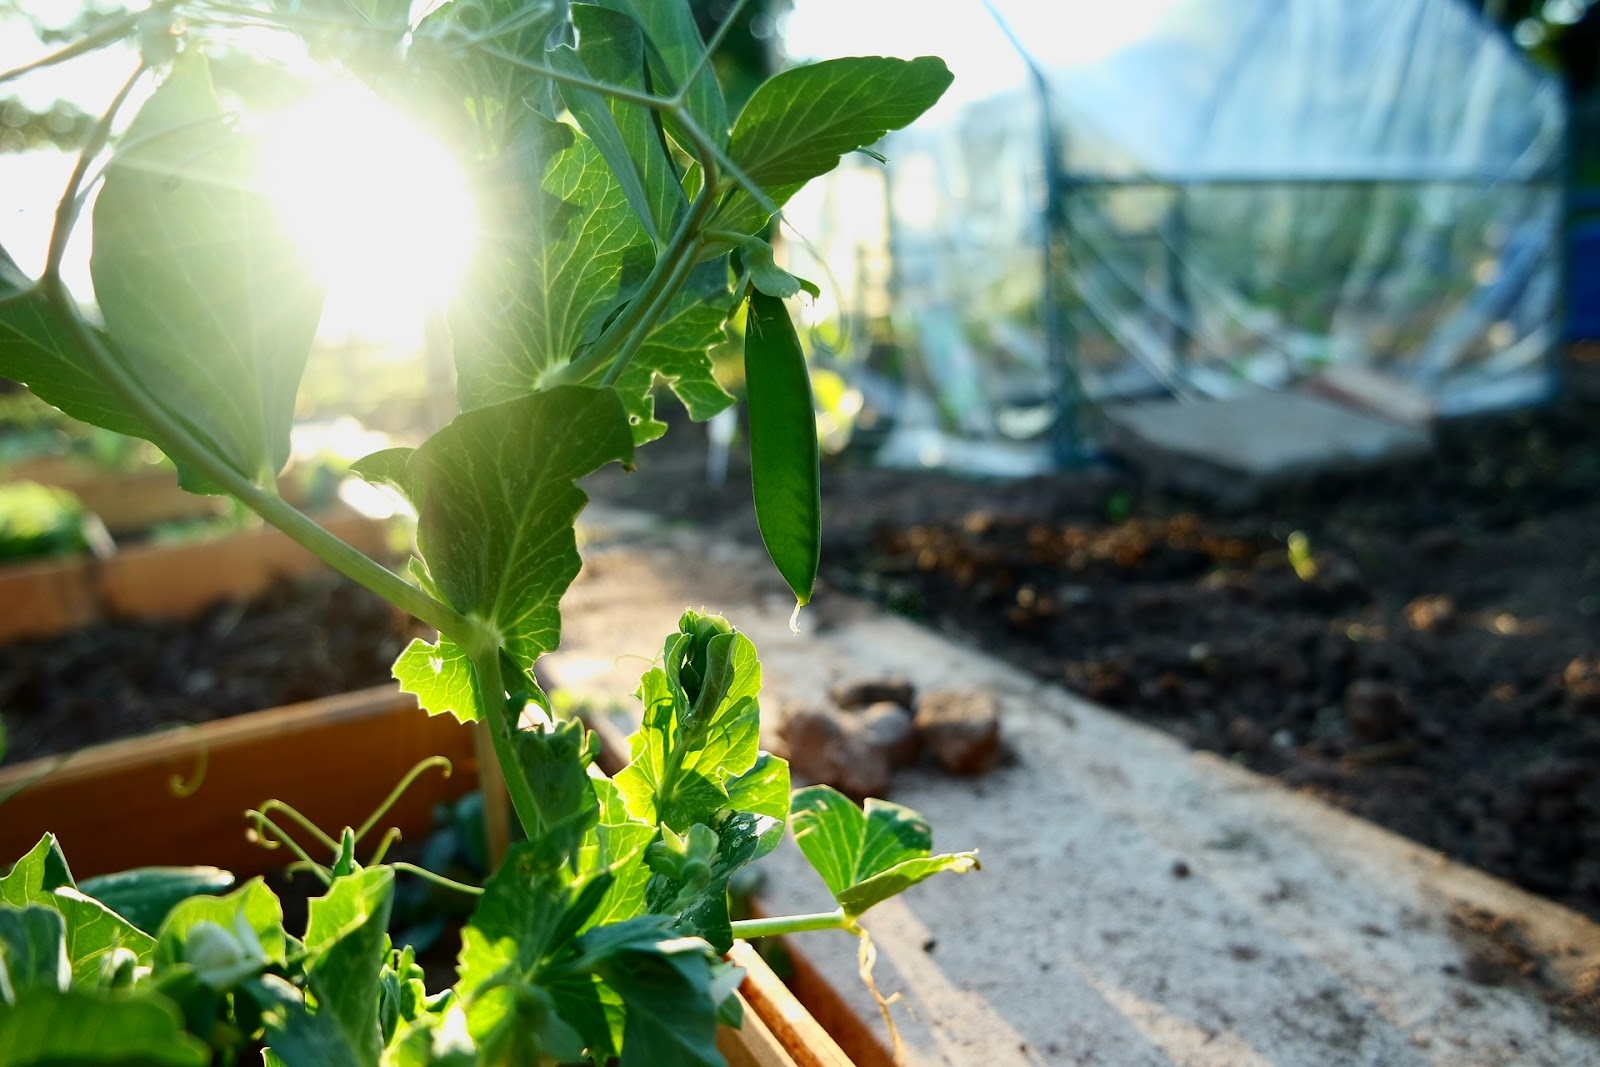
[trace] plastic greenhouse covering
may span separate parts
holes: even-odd
[[[896,347],[879,345],[849,367],[869,407],[893,417],[907,462],[953,462],[997,471],[1063,457],[1076,446],[1094,404],[1151,395],[1214,397],[1283,386],[1335,364],[1358,364],[1423,391],[1443,416],[1541,402],[1554,388],[1553,352],[1560,336],[1562,187],[1566,112],[1559,81],[1529,64],[1510,41],[1461,0],[1131,0],[1127,2],[872,0],[880,36],[858,16],[856,31],[808,34],[808,11],[828,5],[799,0],[786,28],[792,54],[935,51],[948,59],[957,81],[946,104],[886,144],[889,168],[855,156],[831,183],[792,207],[796,268],[826,271],[845,296],[812,312],[864,323],[891,312]]]

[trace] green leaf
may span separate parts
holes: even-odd
[[[185,960],[185,946],[189,933],[202,923],[210,923],[229,931],[237,930],[242,926],[251,931],[267,962],[281,966],[287,958],[288,940],[284,930],[281,903],[261,878],[254,878],[232,892],[222,896],[193,896],[177,904],[168,915],[158,932],[155,954],[155,966],[158,973]]]
[[[47,832],[32,849],[16,862],[4,878],[0,878],[0,904],[7,904],[20,908],[32,903],[42,903],[53,906],[53,890],[63,886],[71,887],[75,884],[65,858],[54,835]]]
[[[439,595],[456,610],[492,623],[502,637],[502,648],[526,668],[560,641],[559,600],[580,568],[572,524],[588,498],[573,482],[613,460],[631,461],[632,441],[622,404],[614,391],[562,387],[460,415],[408,457],[403,478],[418,514],[417,543]]]
[[[95,207],[91,271],[105,326],[150,397],[180,419],[236,472],[267,485],[288,460],[295,396],[321,313],[322,295],[281,224],[272,201],[256,190],[254,148],[233,128],[214,93],[206,60],[192,50],[181,56],[167,80],[139,111],[109,167]]]
[[[323,897],[311,899],[305,944],[312,957],[307,973],[308,983],[316,997],[319,1029],[334,1023],[346,1053],[335,1062],[376,1066],[383,1046],[379,1020],[379,980],[388,952],[387,926],[393,901],[393,870],[379,865],[336,879]]]
[[[653,383],[658,376],[672,388],[694,421],[704,422],[733,404],[733,399],[716,379],[709,350],[726,340],[725,324],[728,290],[726,265],[721,261],[700,265],[631,361],[616,385],[629,409],[636,446],[665,434],[666,424],[655,420]]]
[[[160,438],[148,425],[125,407],[124,401],[85,364],[71,331],[49,299],[39,290],[15,302],[0,303],[0,376],[26,385],[34,394],[74,418],[120,433],[161,444]],[[33,285],[0,247],[0,299],[28,291]]]
[[[845,153],[874,144],[889,132],[910,124],[936,102],[953,80],[943,61],[933,56],[908,60],[880,57],[858,57],[830,60],[798,67],[777,74],[756,90],[737,121],[729,148],[732,159],[753,182],[765,189],[804,183],[833,169]]]
[[[705,657],[706,680],[694,704],[674,676],[682,666],[672,651],[684,644],[682,633],[668,639],[667,670],[653,669],[643,676],[638,693],[645,706],[642,727],[631,740],[631,763],[616,776],[616,783],[632,816],[651,825],[663,823],[682,833],[695,823],[711,824],[717,812],[728,804],[726,785],[754,765],[758,754],[760,666],[754,645],[743,634],[725,633],[708,641]]]
[[[148,963],[155,947],[155,940],[100,903],[67,886],[60,886],[53,891],[51,903],[64,919],[66,951],[74,986],[93,985],[98,981],[104,959],[118,949],[126,949],[134,953],[140,963]]]
[[[215,867],[197,866],[193,867],[145,867],[87,879],[78,887],[87,895],[99,901],[147,933],[158,931],[166,917],[178,903],[195,895],[217,895],[229,889],[236,881],[231,873]]]
[[[408,497],[410,493],[406,473],[406,465],[414,449],[407,447],[393,447],[374,452],[358,459],[350,465],[351,472],[371,483],[388,486]]]
[[[508,144],[528,121],[537,121],[537,113],[554,118],[556,99],[547,78],[512,60],[543,64],[548,44],[566,27],[568,5],[563,0],[529,3],[519,0],[453,0],[430,13],[416,29],[417,45],[409,53],[412,63],[423,67],[425,79],[449,86],[465,105],[465,110],[491,148]],[[497,56],[478,44],[505,54]]]
[[[61,992],[70,986],[72,975],[67,955],[65,921],[59,912],[38,904],[19,909],[0,907],[0,973],[8,980],[9,990],[0,987],[0,1001],[13,1001],[17,995],[38,987]]]
[[[609,883],[605,875],[575,885],[550,867],[537,844],[523,841],[513,846],[499,870],[491,877],[463,934],[457,993],[466,1007],[466,1021],[471,1036],[490,1061],[536,1062],[539,1051],[555,1052],[578,1039],[569,1022],[559,1015],[544,972],[554,958],[571,953],[573,939],[604,896]]]
[[[103,959],[118,948],[128,948],[143,962],[148,962],[154,945],[153,939],[99,902],[84,895],[74,885],[68,867],[53,835],[48,834],[0,880],[0,903],[21,909],[31,904],[41,905],[60,913],[64,923],[65,950],[74,983],[94,984],[98,980]]]
[[[567,105],[607,161],[650,237],[658,246],[663,245],[688,205],[679,174],[671,159],[656,111],[568,85],[560,89]],[[638,92],[647,92],[645,41],[639,24],[629,15],[588,4],[574,4],[571,11],[578,33],[577,49],[557,48],[549,55],[554,66],[604,84]]]
[[[0,1063],[10,1067],[65,1067],[76,1064],[103,1064],[118,1067],[205,1067],[210,1061],[210,1051],[194,1037],[184,1032],[180,1015],[168,1001],[154,996],[100,995],[78,990],[63,991],[35,988],[19,995],[15,1006],[0,1006]]]
[[[642,823],[626,822],[616,825],[602,824],[595,829],[579,853],[579,872],[581,877],[593,877],[605,871],[610,877],[610,886],[594,912],[585,922],[585,929],[635,918],[646,912],[645,892],[651,873],[642,860],[644,852],[655,836],[655,829]]]
[[[415,637],[392,665],[392,674],[400,683],[402,691],[416,695],[421,706],[430,714],[452,713],[459,721],[470,722],[481,718],[481,711],[477,704],[470,662],[466,652],[448,638],[441,636],[436,644]]]
[[[810,64],[779,73],[758,87],[738,118],[728,150],[735,164],[780,208],[804,183],[833,169],[845,153],[869,146],[890,132],[910,124],[936,102],[953,80],[943,61],[932,56],[908,60],[880,57],[853,57]],[[751,234],[762,231],[770,213],[742,188],[718,212],[709,228]]]
[[[602,155],[589,139],[560,124],[535,121],[505,155],[493,162],[490,187],[481,192],[483,213],[497,222],[483,236],[462,298],[448,316],[455,344],[461,406],[470,409],[520,397],[540,388],[548,374],[566,364],[580,344],[594,339],[603,318],[627,291],[646,276],[653,260],[651,243]],[[561,141],[569,146],[552,152]]]
[[[810,380],[800,342],[782,301],[755,290],[750,295],[744,351],[754,506],[762,539],[777,569],[803,606],[811,598],[820,562],[821,512],[820,487],[820,455]]]
[[[580,847],[589,829],[599,823],[599,803],[589,784],[588,767],[593,760],[592,736],[580,720],[572,719],[557,724],[519,730],[513,736],[519,771],[527,781],[540,821],[539,833],[534,835],[548,862],[556,866],[576,862]]]
[[[717,1006],[712,996],[712,954],[700,938],[659,939],[649,935],[649,923],[621,924],[622,928],[635,927],[647,935],[636,940],[617,938],[607,948],[596,972],[621,999],[626,1010],[620,1062],[621,1067],[723,1067],[724,1061],[716,1047]],[[620,930],[610,926],[585,937],[586,947],[599,944],[598,936]]]
[[[726,106],[711,64],[699,62],[706,49],[688,0],[600,0],[605,7],[632,15],[643,29],[650,46],[648,55],[652,85],[658,96],[671,96],[698,70],[686,94],[685,103],[696,124],[711,142],[720,147],[726,145],[728,124]]]
[[[848,916],[857,917],[878,903],[942,871],[964,872],[978,867],[976,851],[931,856],[932,832],[920,815],[908,808],[878,799],[867,799],[864,811],[831,786],[811,786],[793,795],[791,823],[797,843]]]
[[[771,851],[780,842],[784,829],[783,821],[749,812],[723,812],[711,828],[718,834],[718,848],[707,880],[698,887],[690,887],[665,874],[655,874],[646,888],[646,902],[651,912],[672,915],[680,932],[704,937],[718,954],[727,952],[733,942],[728,905],[728,881],[737,870]]]
[[[728,807],[734,810],[764,815],[782,822],[787,820],[790,810],[791,784],[790,766],[786,760],[762,751],[750,769],[729,782],[726,787]]]
[[[815,284],[794,275],[776,265],[773,247],[767,242],[757,237],[739,235],[730,239],[738,246],[740,262],[744,270],[749,272],[751,285],[768,296],[784,299],[792,297],[803,291],[815,298],[820,298],[820,289]]]

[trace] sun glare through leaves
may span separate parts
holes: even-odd
[[[442,308],[459,286],[475,242],[477,224],[464,173],[444,149],[392,107],[358,86],[333,86],[276,117],[268,134],[264,182],[279,204],[285,224],[329,293],[323,331],[396,341],[417,337],[422,314]]]

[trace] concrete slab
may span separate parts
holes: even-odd
[[[1246,502],[1265,490],[1321,473],[1357,470],[1427,456],[1432,440],[1426,429],[1374,417],[1319,397],[1293,392],[1260,392],[1222,400],[1139,402],[1106,408],[1106,448],[1131,460],[1159,483],[1209,494],[1224,500]]]
[[[556,680],[604,697],[628,692],[685,605],[721,611],[756,641],[764,659],[766,717],[783,701],[816,699],[834,682],[876,673],[905,674],[919,686],[987,687],[1000,700],[1013,761],[987,777],[958,781],[931,771],[901,772],[892,797],[928,815],[941,849],[980,848],[983,871],[934,880],[871,912],[865,923],[879,949],[878,985],[899,998],[893,1009],[912,1065],[1307,1065],[1600,1065],[1600,1037],[1590,1021],[1600,960],[1600,928],[1584,918],[1151,731],[952,641],[824,590],[801,618],[803,637],[787,630],[792,602],[759,552],[598,515],[584,570],[568,597],[566,641],[546,663]],[[886,1044],[875,1004],[856,976],[856,944],[844,934],[806,935],[797,946]],[[790,845],[769,859],[763,907],[772,912],[820,910],[829,904],[821,884]],[[1588,989],[1590,1015],[1568,1010]],[[647,547],[637,539],[666,538],[669,547]]]

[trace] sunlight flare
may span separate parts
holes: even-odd
[[[477,224],[464,173],[447,152],[418,127],[361,86],[339,85],[317,92],[301,104],[277,116],[268,133],[265,183],[279,205],[286,226],[329,292],[326,330],[375,338],[413,337],[421,314],[444,307],[460,285],[475,242]]]

